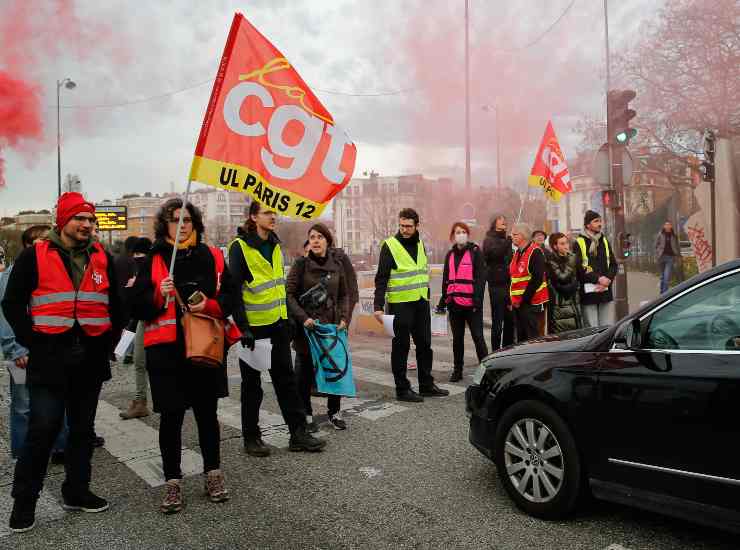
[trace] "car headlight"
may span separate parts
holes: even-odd
[[[480,385],[486,373],[488,367],[483,364],[479,365],[472,378],[473,384]]]

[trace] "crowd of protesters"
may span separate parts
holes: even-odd
[[[290,432],[289,450],[315,452],[326,448],[326,440],[313,435],[319,428],[310,403],[316,368],[307,337],[319,322],[346,332],[359,297],[357,277],[348,256],[335,246],[332,232],[318,222],[308,230],[304,256],[295,261],[286,275],[274,210],[253,201],[246,219],[228,248],[228,262],[220,249],[206,244],[206,230],[199,208],[172,198],[159,207],[154,226],[155,241],[134,237],[126,241],[124,252],[114,259],[97,240],[95,207],[78,193],[64,193],[58,200],[55,227],[37,226],[23,233],[24,250],[0,278],[0,335],[4,357],[27,376],[25,385],[11,381],[11,453],[16,459],[10,529],[18,533],[34,528],[35,509],[50,460],[66,465],[62,494],[65,509],[102,513],[109,503],[90,491],[92,451],[102,439],[95,435],[94,422],[102,384],[111,378],[111,353],[125,328],[134,335],[131,353],[121,362],[134,365],[135,393],[127,410],[119,414],[124,421],[159,414],[159,443],[166,483],[160,512],[177,513],[184,507],[181,466],[183,421],[188,408],[193,410],[203,462],[203,491],[211,502],[224,502],[230,497],[221,465],[218,400],[229,395],[225,358],[202,364],[193,357],[184,318],[203,316],[220,326],[224,354],[232,343],[254,351],[257,340],[271,341],[269,372],[282,414]],[[495,215],[481,247],[472,241],[470,226],[457,221],[450,230],[451,247],[444,260],[441,295],[433,313],[447,315],[451,329],[454,361],[450,382],[463,380],[465,328],[470,331],[478,360],[503,347],[550,333],[614,322],[612,284],[618,268],[599,213],[588,211],[582,232],[573,240],[561,233],[547,234],[518,222],[509,227],[506,216]],[[417,212],[407,207],[398,214],[398,232],[382,242],[375,281],[374,314],[380,323],[392,314],[393,333],[390,360],[398,401],[413,402],[450,395],[433,377],[430,270]],[[245,453],[261,458],[272,454],[263,440],[258,418],[263,396],[261,372],[240,357],[242,434]],[[327,421],[337,430],[347,429],[339,395],[330,395],[327,404]],[[491,306],[491,346],[487,346],[482,328],[486,282]],[[411,339],[416,349],[418,392],[406,376]],[[668,231],[655,245],[666,258],[678,248]]]

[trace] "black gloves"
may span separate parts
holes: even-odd
[[[246,348],[251,349],[249,350],[254,351],[255,347],[255,339],[254,335],[248,327],[242,333],[240,340],[241,344]]]

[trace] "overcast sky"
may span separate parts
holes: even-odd
[[[113,199],[124,193],[169,191],[171,181],[177,190],[183,190],[211,85],[202,83],[214,77],[234,11],[241,11],[291,62],[358,146],[355,176],[371,168],[383,175],[417,174],[462,177],[464,164],[464,0],[290,0],[167,2],[1,0],[0,20],[9,25],[8,13],[25,20],[32,29],[0,47],[0,70],[10,68],[9,54],[23,59],[20,77],[40,87],[44,139],[4,149],[6,186],[0,189],[0,215],[11,215],[24,208],[49,208],[56,196],[56,139],[55,80],[71,76],[78,88],[62,91],[63,125],[62,174],[77,173],[91,200]],[[471,30],[471,106],[474,183],[491,184],[495,173],[495,130],[493,112],[481,109],[485,104],[499,104],[505,183],[517,184],[525,178],[548,119],[552,119],[566,156],[575,155],[574,125],[583,114],[603,115],[604,80],[603,7],[601,0],[577,0],[553,30],[529,47],[563,12],[572,0],[521,0],[506,2],[470,0]],[[637,37],[639,23],[654,15],[664,0],[611,0],[610,27],[614,50]],[[191,89],[160,99],[113,108],[91,108],[143,99],[185,88]],[[372,97],[330,94],[316,89],[362,94],[406,89],[402,94]]]

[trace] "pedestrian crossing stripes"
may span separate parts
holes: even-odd
[[[60,502],[42,490],[36,505],[36,523],[40,524],[58,520],[64,517],[67,513],[62,507]],[[3,487],[0,493],[0,500],[4,504],[0,504],[0,508],[3,512],[2,517],[6,518],[10,516],[10,511],[13,501],[11,494],[11,484]],[[15,534],[9,528],[7,521],[0,521],[0,538],[8,537]],[[22,544],[15,547],[22,548]]]
[[[353,365],[353,372],[355,379],[388,387],[395,388],[395,382],[392,374],[385,372],[363,367],[357,367]],[[451,395],[457,395],[465,392],[466,387],[449,384],[436,384],[441,388],[449,391]]]

